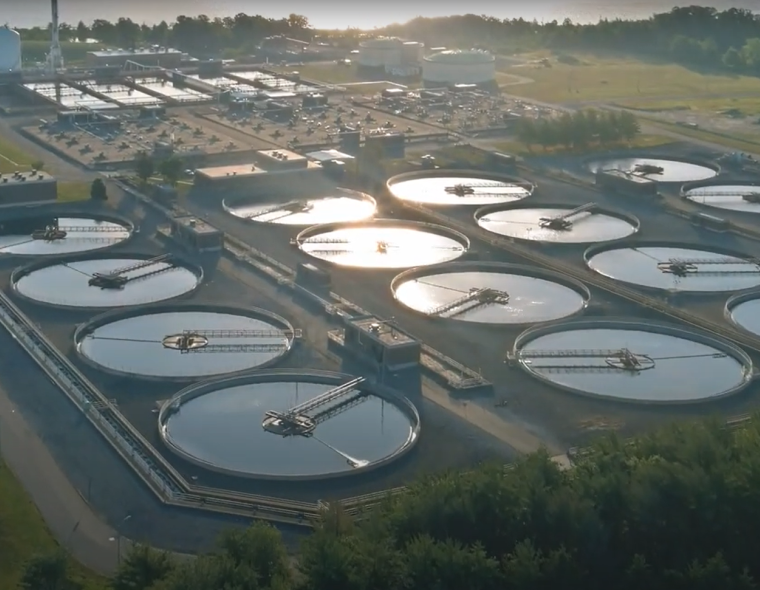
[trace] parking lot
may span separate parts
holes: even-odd
[[[176,155],[183,158],[201,158],[206,155],[239,154],[270,146],[255,139],[225,134],[223,129],[206,125],[197,117],[170,115],[160,118],[139,119],[123,116],[119,128],[112,123],[93,121],[77,124],[53,122],[23,129],[28,133],[52,148],[86,166],[105,167],[110,165],[121,167],[134,160],[139,152],[153,153],[157,150],[171,148]]]
[[[373,105],[358,105],[354,96],[331,97],[327,107],[309,108],[295,107],[291,116],[278,116],[270,111],[257,110],[241,111],[218,109],[210,109],[203,114],[210,121],[233,127],[247,134],[265,141],[296,149],[300,146],[332,143],[337,141],[338,133],[349,130],[363,131],[364,136],[392,132],[398,132],[414,135],[440,134],[445,131],[441,127],[429,124],[421,120],[413,120],[391,113],[377,111]]]
[[[364,106],[386,113],[404,117],[429,127],[433,125],[452,132],[473,136],[487,133],[508,132],[511,125],[521,118],[550,118],[559,114],[557,110],[540,106],[520,100],[471,90],[457,92],[443,89],[439,90],[405,92],[396,97],[378,95],[358,101]]]

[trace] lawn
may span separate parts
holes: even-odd
[[[545,151],[539,146],[534,146],[532,152],[529,152],[525,145],[516,140],[495,142],[492,144],[494,148],[500,151],[516,155],[530,155],[553,154],[574,153],[574,151],[562,147],[550,148]],[[605,146],[605,149],[624,149],[649,148],[656,147],[676,142],[672,137],[656,135],[642,134],[629,143],[622,143],[618,145]],[[584,150],[584,153],[591,153],[595,150],[593,146]]]
[[[15,478],[8,467],[0,461],[0,557],[0,588],[9,590],[17,588],[24,563],[34,554],[55,551],[57,547],[57,543],[46,526],[41,516],[21,485]],[[72,577],[83,584],[84,590],[104,590],[107,581],[72,561],[71,567]]]
[[[502,68],[502,73],[534,79],[534,83],[508,86],[505,91],[511,94],[546,102],[617,101],[625,100],[634,101],[647,98],[677,99],[681,103],[705,97],[760,94],[760,79],[747,76],[704,74],[673,64],[653,64],[631,59],[606,59],[577,55],[578,65],[561,64],[554,58],[549,60],[550,68],[537,63]]]
[[[731,110],[735,110],[737,115],[742,114],[746,116],[760,116],[760,97],[735,97],[728,96],[715,98],[703,98],[692,100],[681,99],[671,100],[650,100],[642,99],[617,101],[615,105],[646,112],[671,111],[690,111],[701,114],[718,114]]]
[[[685,137],[693,139],[723,146],[734,150],[760,154],[760,141],[753,141],[748,138],[745,140],[734,135],[725,135],[701,129],[697,129],[665,122],[658,120],[645,118],[646,124],[652,127],[658,127],[664,130],[675,132]]]
[[[73,202],[85,200],[90,198],[91,183],[87,182],[59,182],[57,188],[57,198],[58,202]]]
[[[25,170],[29,168],[34,159],[6,139],[0,137],[0,173],[11,173],[20,170]]]

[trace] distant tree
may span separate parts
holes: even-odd
[[[620,111],[618,115],[618,127],[621,138],[627,141],[631,141],[639,135],[640,131],[640,126],[636,117],[628,111]]]
[[[87,26],[83,21],[79,21],[76,30],[76,36],[78,41],[83,43],[86,42],[89,37],[90,39],[90,30]]]
[[[734,47],[730,47],[724,54],[722,57],[722,63],[727,67],[731,69],[740,69],[746,65],[742,53]]]
[[[152,177],[155,171],[154,159],[146,151],[140,151],[137,155],[134,162],[135,172],[144,185],[148,179]]]
[[[108,198],[106,186],[103,180],[97,177],[92,183],[90,192],[90,196],[92,200],[97,201],[106,201]]]
[[[133,546],[122,561],[110,584],[111,590],[140,590],[149,588],[159,581],[169,577],[174,567],[174,562],[168,553],[155,550],[147,546],[138,544]]]
[[[175,156],[172,156],[159,163],[159,171],[166,183],[173,187],[175,186],[181,177],[183,169],[183,163],[181,159]]]
[[[753,38],[748,40],[742,48],[742,54],[743,60],[748,68],[756,71],[760,71],[760,38]]]
[[[76,590],[80,587],[69,578],[67,557],[62,551],[48,554],[38,555],[32,558],[25,564],[20,583],[20,588],[24,590]]]
[[[31,163],[31,168],[34,170],[41,171],[43,170],[45,166],[45,162],[41,160],[36,160]]]
[[[523,143],[529,151],[532,151],[532,146],[537,143],[537,134],[538,136],[535,120],[528,118],[521,118],[517,123],[515,131],[516,131],[516,135],[519,141]]]
[[[227,555],[236,566],[244,564],[256,571],[259,587],[268,588],[276,583],[281,586],[290,584],[291,570],[287,553],[283,544],[280,532],[270,525],[263,523],[256,523],[247,529],[243,530],[230,530],[223,534],[219,542],[220,549]]]

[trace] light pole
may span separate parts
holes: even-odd
[[[128,514],[120,521],[116,527],[116,533],[115,537],[112,537],[108,540],[112,541],[116,540],[117,546],[117,565],[121,565],[121,534],[120,529],[122,525],[132,518],[132,514]]]

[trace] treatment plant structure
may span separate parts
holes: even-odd
[[[52,203],[56,180],[38,171],[0,177],[0,321],[9,333],[8,350],[24,349],[49,378],[27,395],[31,407],[48,406],[52,382],[73,402],[53,417],[76,408],[98,430],[72,429],[65,449],[81,466],[105,439],[164,505],[304,526],[316,524],[332,498],[358,519],[421,472],[466,467],[488,458],[509,461],[516,455],[545,446],[566,466],[566,450],[604,428],[633,434],[678,416],[720,411],[738,416],[756,405],[755,363],[760,359],[760,327],[754,319],[760,299],[760,263],[749,217],[757,194],[753,180],[731,178],[714,162],[655,154],[615,155],[573,163],[573,184],[531,169],[504,154],[487,154],[482,164],[454,168],[404,157],[410,145],[451,140],[451,133],[413,118],[447,101],[473,114],[499,102],[477,87],[493,81],[494,57],[484,52],[437,52],[423,60],[421,44],[395,39],[365,41],[358,59],[370,68],[402,68],[419,61],[430,94],[389,92],[370,103],[349,101],[342,90],[261,69],[181,61],[177,71],[115,55],[93,57],[92,71],[24,81],[13,91],[57,110],[49,120],[22,128],[27,138],[89,168],[106,171],[109,201],[78,206]],[[161,157],[174,153],[188,163],[181,198],[172,187],[145,187],[118,172],[131,167],[137,147]],[[94,503],[136,504],[114,453]],[[361,156],[368,145],[379,159],[394,159],[400,173],[390,178],[367,167]],[[509,124],[509,117],[497,112],[499,121],[479,119],[481,125]],[[451,129],[473,129],[474,122],[464,119]],[[140,510],[161,515],[143,501]]]

